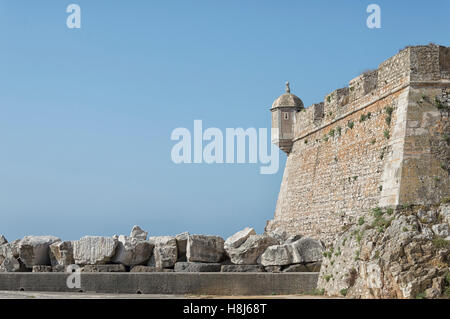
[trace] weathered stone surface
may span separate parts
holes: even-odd
[[[126,267],[124,265],[120,264],[98,264],[94,265],[85,265],[85,266],[81,268],[81,272],[124,272],[126,271]]]
[[[18,244],[21,240],[18,240],[12,243],[6,243],[0,246],[0,272],[25,272],[29,271],[25,266],[20,260],[19,257]]]
[[[291,244],[299,254],[299,258],[303,263],[307,263],[321,261],[323,256],[324,247],[319,241],[312,238],[308,238],[305,237]]]
[[[27,268],[31,268],[36,265],[50,265],[50,250],[49,246],[54,243],[60,241],[60,239],[56,237],[52,236],[26,236],[20,241],[19,246],[19,255],[20,259],[24,264]]]
[[[274,245],[278,244],[278,240],[270,236],[266,235],[251,235],[246,241],[237,248],[226,248],[226,251],[231,260],[233,264],[242,265],[252,265],[258,263],[258,259],[268,247]]]
[[[219,262],[224,259],[224,241],[221,237],[217,236],[195,235],[189,235],[187,245],[187,260],[190,262],[204,262],[215,263]]]
[[[441,216],[442,222],[445,222],[450,225],[450,203],[446,204],[443,204],[440,206],[439,213],[440,218]]]
[[[4,244],[3,246],[9,247],[9,248],[11,252],[13,257],[17,259],[18,257],[19,259],[19,246],[21,241],[22,240],[18,239],[14,241],[9,243]]]
[[[188,231],[175,236],[177,244],[178,252],[178,261],[187,261],[186,251],[187,249],[187,243],[189,235]]]
[[[305,264],[294,264],[296,265],[292,265],[288,266],[281,271],[283,272],[310,272],[310,271],[306,266]]]
[[[174,271],[177,272],[219,272],[221,268],[222,265],[219,263],[211,263],[189,262],[178,262],[175,264]]]
[[[13,257],[12,251],[9,245],[7,244],[3,244],[5,245],[0,245],[0,265],[6,258],[10,257]]]
[[[63,266],[67,266],[75,263],[73,256],[73,246],[71,241],[65,241],[63,242],[57,242],[50,245],[50,255],[51,265],[54,266],[60,265]]]
[[[52,266],[52,272],[66,272],[66,266],[60,265],[54,265],[56,266]]]
[[[178,251],[177,244],[175,237],[169,236],[158,236],[154,237],[150,237],[149,242],[154,246],[153,253],[147,265],[160,268],[170,268],[174,266],[177,260],[178,255]]]
[[[110,262],[114,255],[118,243],[117,239],[109,237],[93,236],[86,236],[78,240],[73,242],[73,256],[76,264],[85,265],[104,264]]]
[[[148,266],[138,265],[131,268],[130,272],[163,272],[163,269],[158,267]]]
[[[261,256],[260,263],[264,266],[281,266],[293,264],[302,262],[298,252],[296,252],[294,247],[291,243],[287,245],[274,245],[267,248]]]
[[[245,273],[237,274],[216,272],[203,274],[195,273],[112,273],[108,274],[102,273],[92,273],[86,276],[84,272],[81,276],[81,288],[86,293],[78,294],[79,298],[109,298],[116,299],[120,297],[115,294],[126,294],[119,298],[134,299],[138,297],[132,294],[141,293],[145,295],[156,295],[150,298],[157,298],[170,295],[188,298],[205,298],[205,296],[254,296],[289,295],[297,295],[314,290],[318,275],[313,273],[301,274],[285,274],[278,276],[266,273]],[[0,282],[0,298],[17,297],[49,297],[58,298],[71,297],[78,289],[67,288],[66,281],[68,274],[41,273],[43,274],[2,274]],[[231,318],[264,318],[269,316],[251,314],[244,316],[236,314],[232,316],[211,316],[211,314],[197,315],[182,315],[169,316],[165,311],[160,315],[155,315],[151,317],[176,318],[201,318],[199,319],[224,317]],[[66,311],[77,313],[87,313],[90,309],[80,304],[77,308],[67,307]],[[33,293],[26,288],[35,286],[38,281],[40,284],[40,292]],[[116,301],[111,309],[118,314],[106,317],[120,317]],[[255,300],[240,300],[242,304],[255,303]],[[19,289],[25,287],[25,295],[16,293]],[[193,301],[180,301],[184,304],[189,304]],[[57,292],[65,292],[70,293],[65,296]],[[133,312],[132,307],[125,307],[128,311]],[[193,305],[199,305],[203,302],[199,300]],[[21,307],[17,307],[17,311],[22,311]],[[6,294],[5,289],[11,292]],[[104,310],[103,306],[98,310]],[[177,310],[182,308],[177,306]]]
[[[277,244],[282,244],[289,238],[289,234],[284,230],[281,228],[277,228],[273,230],[268,232],[265,232],[265,235],[269,236],[277,240]]]
[[[314,262],[305,264],[305,265],[310,272],[318,272],[320,271],[322,262],[321,261],[319,262]]]
[[[242,244],[252,235],[256,235],[255,229],[247,227],[246,228],[238,232],[226,239],[224,246],[227,248],[237,248]]]
[[[280,266],[265,266],[264,268],[266,272],[278,273],[282,272],[282,267]]]
[[[137,225],[134,225],[132,229],[129,237],[134,238],[141,240],[146,240],[148,235],[148,232],[143,230]]]
[[[309,238],[302,238],[290,244],[269,246],[262,255],[260,261],[262,265],[267,266],[286,266],[286,265],[303,263],[316,262],[322,260],[323,246],[319,241]]]
[[[6,238],[2,235],[0,235],[0,245],[6,244],[8,242]]]
[[[439,289],[435,288],[429,288],[425,290],[425,295],[427,299],[434,299],[440,297],[441,293],[441,291]]]
[[[15,258],[11,256],[7,257],[7,259],[6,257],[0,265],[0,272],[19,272],[21,269],[21,265],[19,261]]]
[[[303,236],[299,234],[295,234],[297,235],[292,235],[288,237],[286,241],[285,240],[284,244],[290,244],[295,242],[301,239]]]
[[[222,265],[221,270],[221,272],[265,272],[264,267],[260,265]]]
[[[346,291],[348,297],[363,298],[413,298],[422,293],[434,298],[438,295],[442,295],[444,288],[445,276],[449,269],[450,243],[434,235],[428,236],[432,228],[440,222],[438,218],[423,218],[423,216],[432,216],[433,213],[428,214],[424,212],[419,215],[414,207],[410,209],[400,209],[393,213],[385,209],[378,209],[364,217],[365,222],[352,227],[339,236],[333,244],[325,251],[318,283],[318,289],[324,289],[326,294],[332,296],[341,295],[342,290]],[[435,211],[435,207],[427,211]]]
[[[18,244],[21,240],[17,240],[11,243],[5,243],[2,245],[0,245],[0,272],[25,272],[29,271],[19,259],[19,253]]]
[[[321,262],[314,262],[316,263],[299,264],[291,265],[283,269],[283,272],[320,272]]]
[[[150,259],[153,249],[153,245],[148,241],[122,235],[118,237],[118,243],[114,257],[112,258],[112,262],[122,264],[128,266],[132,266],[142,264],[146,262]]]
[[[425,210],[419,209],[417,213],[417,217],[419,218],[419,221],[425,224],[432,223],[436,222],[437,218],[437,212],[434,210],[427,211]]]
[[[32,272],[52,272],[52,266],[38,265],[36,265],[32,267]]]
[[[437,224],[432,226],[432,230],[434,233],[436,235],[440,237],[448,237],[450,234],[449,224],[445,223],[441,223],[443,224]]]

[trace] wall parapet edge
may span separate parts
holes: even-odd
[[[294,142],[310,135],[344,118],[369,106],[379,100],[406,87],[411,84],[426,83],[434,85],[445,85],[450,78],[450,48],[432,44],[424,46],[410,46],[384,61],[374,70],[369,70],[349,81],[349,87],[338,89],[325,96],[324,102],[313,104],[297,114],[294,130]]]

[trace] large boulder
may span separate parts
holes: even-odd
[[[291,244],[294,248],[296,253],[298,253],[298,258],[300,261],[300,263],[308,263],[322,261],[324,248],[321,242],[312,238],[307,238],[305,237]]]
[[[24,264],[27,268],[31,268],[36,265],[50,265],[50,245],[56,242],[62,241],[58,238],[53,236],[26,236],[20,241],[19,248],[19,255],[20,259]]]
[[[61,242],[57,242],[50,245],[50,256],[51,264],[53,267],[58,266],[67,266],[75,263],[73,255],[73,246],[71,241],[65,241]]]
[[[154,246],[153,250],[153,254],[148,262],[148,266],[160,268],[172,268],[175,264],[177,260],[178,256],[178,252],[177,243],[175,237],[171,236],[158,236],[154,237],[150,237],[149,241],[152,246]]]
[[[276,245],[268,247],[261,256],[260,263],[264,266],[283,266],[292,264],[301,263],[302,262],[298,253],[295,249],[291,243],[286,245]]]
[[[0,245],[0,265],[7,257],[12,256],[11,249],[5,245]]]
[[[186,261],[187,259],[186,253],[187,247],[187,243],[189,235],[189,233],[188,232],[184,232],[175,236],[177,244],[178,252],[178,261]]]
[[[246,228],[238,232],[226,239],[225,244],[224,242],[224,247],[229,248],[237,248],[242,244],[252,235],[256,235],[255,229],[247,227]]]
[[[0,245],[0,264],[7,258],[13,258],[18,259],[19,257],[19,244],[20,240],[17,240],[11,243],[6,243],[2,245]]]
[[[19,261],[15,258],[11,256],[6,258],[1,262],[0,267],[0,272],[17,272],[21,271],[21,265]]]
[[[278,244],[278,240],[265,234],[263,235],[252,235],[242,244],[237,248],[226,248],[226,251],[231,260],[232,264],[245,265],[250,265],[257,264],[258,259],[269,246],[276,245]]]
[[[2,235],[0,235],[0,245],[6,244],[8,242],[4,236]]]
[[[5,243],[7,244],[0,245],[0,272],[15,272],[26,271],[26,269],[23,264],[17,259],[18,257],[18,252],[14,251],[18,248],[16,246],[11,244],[12,243]]]
[[[141,240],[146,240],[148,235],[148,232],[143,230],[137,225],[134,225],[132,229],[130,235],[131,238],[133,238]]]
[[[128,266],[140,265],[146,262],[150,259],[153,249],[153,245],[148,241],[122,235],[118,237],[118,244],[116,250],[115,256],[113,257],[112,262],[122,264]]]
[[[105,264],[111,261],[115,253],[118,242],[117,238],[96,236],[86,236],[78,240],[73,242],[73,256],[76,264],[84,265]]]
[[[187,243],[187,260],[190,262],[203,262],[216,263],[222,261],[224,258],[224,239],[218,236],[194,235],[189,235]]]
[[[22,240],[18,239],[12,242],[7,243],[1,246],[5,247],[9,247],[10,250],[12,254],[12,256],[16,258],[16,259],[19,258],[19,246],[21,241]]]
[[[19,257],[18,246],[18,240],[13,243],[7,243],[0,246],[0,272],[25,272],[29,271],[29,268],[27,269],[24,264],[20,261]]]
[[[175,264],[174,271],[177,272],[220,272],[222,264],[218,263],[211,263],[189,262],[178,262]]]

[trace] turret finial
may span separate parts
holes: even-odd
[[[286,82],[286,93],[290,93],[290,83],[288,82]]]

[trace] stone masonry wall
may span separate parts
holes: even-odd
[[[276,208],[274,219],[268,222],[266,230],[270,231],[279,228],[293,234],[300,233],[329,242],[345,225],[354,223],[364,213],[377,206],[394,206],[402,204],[433,204],[450,195],[448,171],[449,163],[449,142],[448,101],[450,82],[445,70],[450,64],[450,55],[446,47],[430,46],[408,47],[381,64],[377,70],[369,71],[350,81],[349,87],[337,90],[326,96],[323,104],[316,104],[296,114],[294,146],[287,160]]]
[[[450,149],[449,145],[450,127],[449,117],[450,91],[450,86],[445,89],[438,87],[424,87],[419,85],[410,88],[407,118],[407,126],[403,154],[402,180],[400,192],[400,202],[426,205],[436,203],[450,195],[450,180],[449,176],[450,164]]]

